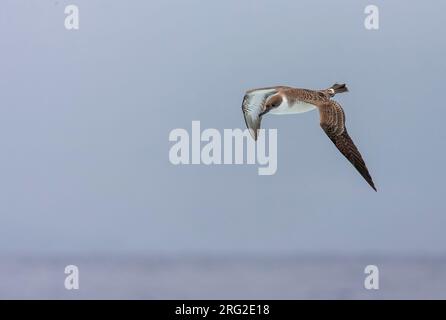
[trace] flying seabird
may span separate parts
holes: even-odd
[[[376,191],[373,181],[369,173],[365,163],[359,151],[348,134],[345,124],[345,114],[340,104],[332,99],[336,94],[348,91],[346,84],[335,84],[330,88],[323,90],[312,90],[282,86],[269,87],[250,90],[246,92],[243,100],[242,107],[246,124],[252,137],[257,140],[259,130],[262,116],[268,113],[280,115],[299,113],[310,111],[317,108],[320,116],[320,125],[327,135],[339,150],[352,164],[373,189]]]

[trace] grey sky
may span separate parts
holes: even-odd
[[[446,4],[440,2],[409,4],[404,1],[373,1],[380,9],[380,31],[367,31],[363,25],[366,1],[174,1],[8,1],[2,1],[0,15],[0,148],[0,253],[308,253],[444,253],[446,249],[446,211],[444,184],[446,162],[443,95],[446,48],[444,37],[444,15]],[[245,89],[280,84],[311,88],[325,88],[337,81],[346,82],[351,91],[336,98],[345,108],[349,132],[364,156],[379,192],[374,193],[319,128],[317,111],[289,117],[265,117],[263,128],[278,128],[278,172],[273,176],[258,176],[254,166],[172,166],[168,160],[169,132],[176,127],[190,130],[191,120],[200,120],[202,128],[245,128],[240,106]],[[64,28],[64,6],[77,3],[80,10],[80,31],[69,31]]]

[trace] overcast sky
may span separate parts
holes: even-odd
[[[141,254],[234,253],[266,254],[341,253],[440,254],[446,252],[445,145],[445,90],[446,46],[444,38],[445,2],[409,4],[404,1],[372,1],[380,10],[380,30],[369,31],[364,28],[364,9],[370,1],[235,1],[110,1],[100,0],[46,1],[2,0],[0,15],[0,253],[30,254],[83,253]],[[200,120],[202,128],[241,128],[245,126],[240,107],[244,92],[251,88],[282,84],[307,88],[325,88],[336,82],[346,82],[351,92],[335,97],[344,106],[349,132],[364,157],[378,189],[376,194],[335,148],[319,126],[318,111],[286,117],[266,116],[262,127],[278,129],[278,170],[274,176],[258,176],[256,165],[173,166],[169,161],[169,132],[177,127],[191,130],[191,120]],[[66,31],[64,7],[76,3],[80,11],[80,30]]]

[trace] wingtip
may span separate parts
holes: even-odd
[[[254,140],[255,141],[257,141],[258,133],[256,130],[250,128],[248,129],[251,136]]]

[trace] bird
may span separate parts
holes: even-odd
[[[242,104],[242,109],[246,125],[253,139],[257,140],[260,128],[262,117],[267,114],[285,115],[290,114],[302,113],[317,109],[319,110],[320,122],[320,126],[337,148],[356,169],[371,187],[376,191],[376,187],[364,161],[361,154],[348,133],[345,124],[346,120],[344,111],[340,104],[332,98],[337,94],[349,91],[346,84],[336,83],[329,88],[321,90],[313,90],[283,86],[279,86],[267,87],[249,90],[245,93]]]

